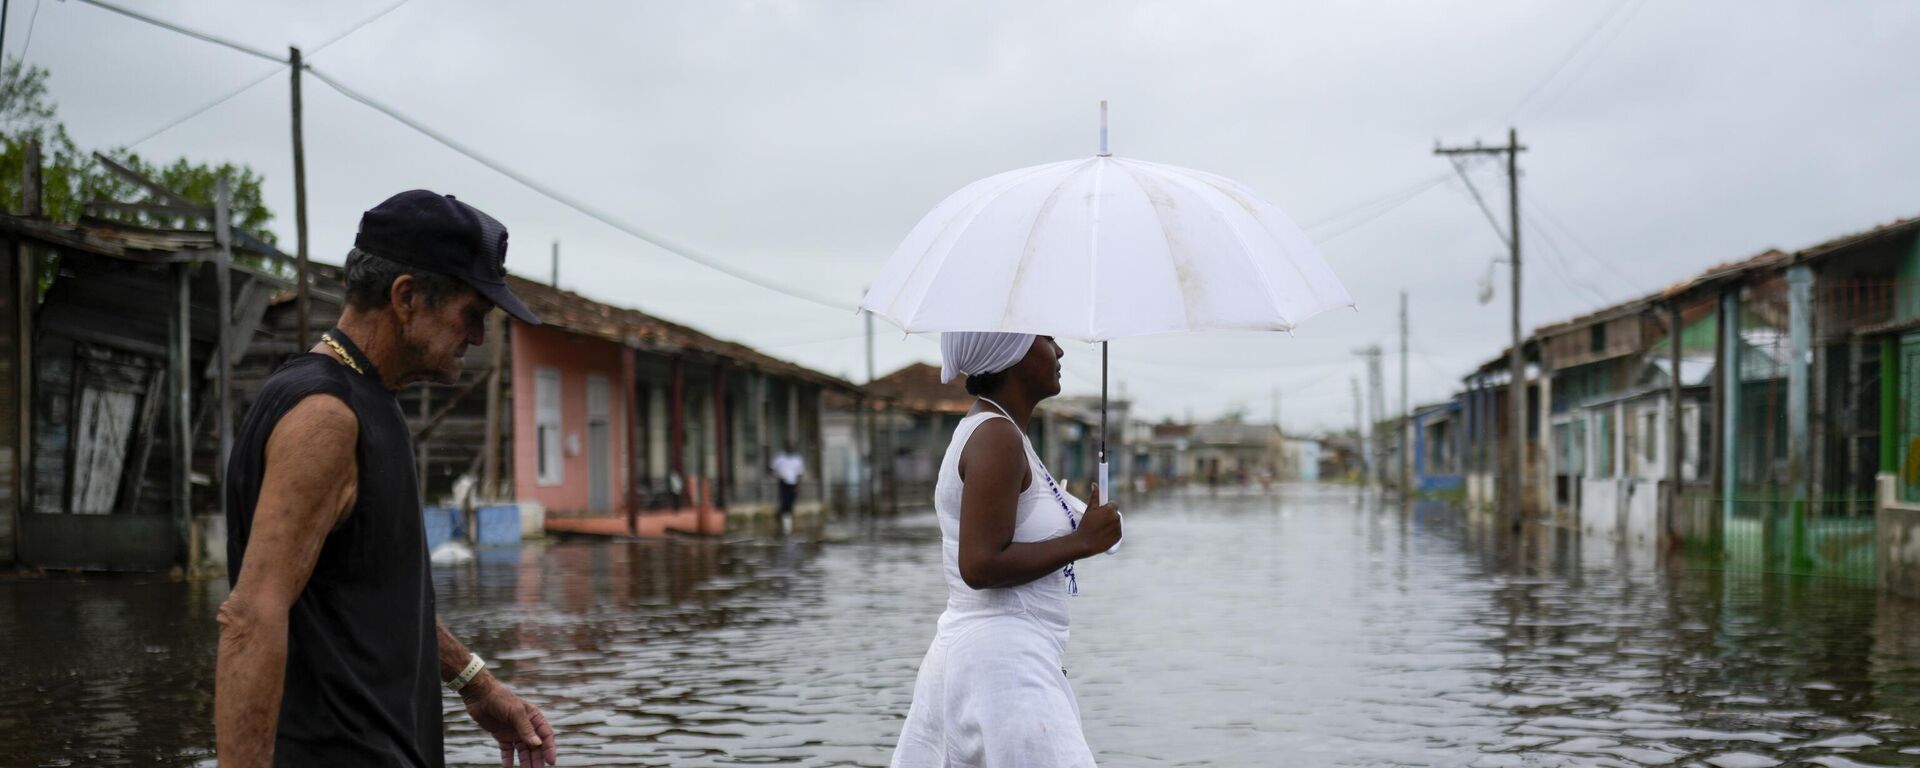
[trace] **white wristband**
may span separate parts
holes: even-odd
[[[470,658],[467,664],[458,676],[446,683],[449,689],[458,692],[468,685],[471,681],[485,666],[484,660],[476,653],[470,653]]]

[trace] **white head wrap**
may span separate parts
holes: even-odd
[[[1009,369],[1022,360],[1032,345],[1035,338],[1033,334],[993,332],[943,332],[941,338],[943,364],[941,380],[948,383],[961,374],[970,375],[997,373]]]

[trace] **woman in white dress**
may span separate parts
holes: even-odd
[[[1037,402],[1059,393],[1062,350],[1050,337],[1001,333],[945,333],[942,339],[943,381],[966,374],[966,389],[978,399],[956,430],[939,470],[934,502],[941,529],[947,600],[934,640],[919,670],[912,702],[892,763],[893,768],[1082,768],[1096,765],[1081,728],[1078,706],[1061,664],[1068,635],[1068,599],[1078,588],[1073,562],[1114,548],[1121,536],[1121,518],[1113,503],[1092,508],[1063,491],[1039,459],[1025,433]]]

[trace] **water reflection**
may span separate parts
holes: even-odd
[[[1601,766],[1899,765],[1920,763],[1920,605],[1842,582],[1684,570],[1653,552],[1536,528],[1514,534],[1494,520],[1437,504],[1392,505],[1345,489],[1288,485],[1275,491],[1167,498],[1133,504],[1124,554],[1083,563],[1068,665],[1087,720],[1088,736],[1106,765]],[[885,765],[942,600],[936,526],[924,515],[791,537],[735,541],[562,542],[483,552],[474,562],[435,569],[441,616],[556,720],[568,765]],[[147,579],[0,582],[0,764],[183,765],[205,760],[211,744],[212,617],[224,588]],[[497,754],[448,699],[449,762],[487,765]]]

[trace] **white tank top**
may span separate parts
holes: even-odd
[[[975,430],[990,419],[1006,419],[1001,413],[987,412],[966,416],[956,428],[941,465],[934,493],[934,506],[942,531],[944,577],[948,586],[948,605],[939,622],[942,633],[971,619],[1018,613],[1030,614],[1055,634],[1063,648],[1067,639],[1069,592],[1068,580],[1060,569],[1021,586],[975,590],[961,578],[958,565],[958,547],[963,485],[958,466],[962,452]],[[1027,543],[1053,539],[1071,533],[1073,528],[1047,480],[1049,476],[1024,433],[1021,438],[1032,476],[1027,488],[1019,495],[1012,542]],[[1061,491],[1076,516],[1085,512],[1085,503]]]

